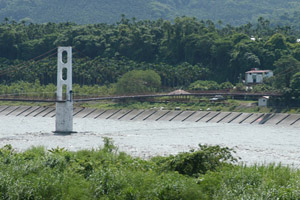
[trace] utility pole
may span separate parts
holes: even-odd
[[[75,133],[73,130],[73,105],[72,82],[72,47],[58,47],[57,73],[57,96],[56,101],[57,99],[56,106],[56,128],[54,133],[63,134],[68,134]],[[66,63],[63,58],[63,54],[67,54]],[[65,98],[63,93],[65,87],[66,93]]]

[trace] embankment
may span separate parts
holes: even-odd
[[[131,121],[166,121],[189,122],[219,123],[253,124],[279,125],[286,126],[300,126],[300,114],[271,113],[252,113],[230,112],[202,111],[192,111],[148,110],[126,110],[122,109],[118,110],[106,110],[87,108],[75,108],[73,114],[75,118],[84,118],[99,119]],[[33,106],[0,106],[0,116],[46,117],[55,118],[55,107]]]

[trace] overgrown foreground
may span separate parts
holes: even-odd
[[[170,200],[177,199],[300,199],[300,171],[286,167],[272,165],[266,166],[253,166],[249,167],[233,165],[236,160],[231,154],[232,150],[227,148],[222,148],[218,146],[207,146],[199,145],[199,149],[186,153],[181,153],[175,156],[163,157],[156,157],[148,161],[137,158],[133,158],[126,154],[118,151],[109,139],[105,139],[105,145],[102,149],[71,152],[58,148],[47,151],[42,147],[34,147],[22,153],[17,153],[9,145],[0,149],[0,199],[130,199],[166,199]]]

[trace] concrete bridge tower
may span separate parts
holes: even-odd
[[[55,133],[66,134],[74,133],[73,128],[73,106],[72,83],[72,47],[60,47],[58,48],[57,73],[57,93],[56,114],[56,126]],[[65,89],[66,94],[64,95],[62,94]]]

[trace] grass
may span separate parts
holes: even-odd
[[[162,98],[145,99],[138,101],[129,100],[121,102],[107,101],[83,103],[76,103],[75,106],[90,107],[92,108],[105,109],[159,109],[162,107],[168,110],[175,110],[178,106],[182,110],[191,110],[195,111],[200,110],[224,111],[235,112],[257,112],[266,113],[273,112],[300,113],[300,108],[284,109],[279,110],[272,108],[267,108],[259,107],[254,105],[250,106],[247,104],[254,104],[258,102],[256,101],[229,99],[224,101],[216,102],[210,102],[209,98],[187,97],[160,97]],[[7,97],[18,97],[38,99],[41,98],[49,98],[54,99],[55,97],[56,86],[52,84],[46,85],[41,85],[39,81],[35,81],[34,83],[20,81],[9,85],[0,84],[0,96]],[[96,85],[92,86],[73,84],[73,90],[74,98],[82,98],[96,96],[109,96],[115,94],[116,87],[115,83],[108,86],[100,86]],[[17,102],[8,102],[0,102],[0,105],[11,105],[18,106],[22,105],[33,106],[54,106],[54,103],[39,103]]]
[[[174,110],[180,108],[180,110],[186,110],[197,111],[202,110],[204,111],[209,110],[213,111],[236,112],[244,112],[253,113],[257,112],[264,113],[268,113],[274,111],[274,109],[270,108],[254,106],[241,106],[240,101],[233,100],[229,100],[225,102],[218,102],[212,103],[208,101],[196,102],[140,102],[136,101],[120,102],[105,102],[83,103],[78,103],[77,106],[83,107],[87,107],[107,110],[108,109],[157,109]]]
[[[260,113],[272,113],[277,112],[293,114],[300,114],[300,108],[286,108],[280,109],[272,107],[258,107],[256,101],[248,100],[242,100],[230,99],[222,101],[212,102],[207,98],[201,97],[203,98],[192,97],[188,98],[173,97],[175,98],[165,97],[139,100],[108,101],[108,100],[103,101],[87,102],[75,102],[74,105],[76,107],[84,107],[102,109],[106,110],[111,109],[157,109],[174,110],[178,108],[181,110],[190,110],[195,111],[204,110],[231,112]],[[6,105],[15,106],[55,106],[55,103],[41,103],[19,102],[0,101],[0,106]]]
[[[53,103],[37,102],[19,102],[15,101],[17,102],[7,101],[0,101],[0,106],[47,106],[51,107],[56,105]]]
[[[175,200],[216,199],[300,199],[300,170],[283,166],[279,164],[246,166],[233,164],[236,159],[231,155],[232,149],[215,146],[200,146],[196,150],[166,157],[155,157],[150,160],[144,160],[132,157],[122,152],[119,152],[110,139],[104,138],[105,145],[101,149],[83,150],[76,152],[71,152],[59,147],[48,150],[42,147],[33,147],[24,152],[15,152],[11,146],[7,145],[0,149],[0,199],[7,199],[114,199],[126,200],[137,199],[170,199]]]
[[[182,110],[194,110],[192,111],[201,110],[224,111],[235,112],[259,112],[264,113],[275,112],[296,113],[300,113],[300,108],[292,108],[279,110],[274,108],[263,108],[254,105],[250,106],[247,104],[254,104],[258,101],[251,101],[244,99],[243,100],[229,99],[225,101],[215,102],[210,102],[209,98],[187,97],[160,97],[162,98],[144,99],[137,101],[127,101],[121,102],[107,101],[83,103],[76,103],[75,106],[89,107],[103,109],[150,109],[154,108],[159,109],[163,107],[168,110],[175,110],[178,106]],[[53,84],[45,85],[41,85],[39,81],[35,81],[34,83],[20,81],[8,85],[4,84],[0,84],[0,96],[4,97],[11,97],[41,99],[45,98],[48,99],[55,99],[56,86]],[[96,85],[92,86],[73,84],[73,90],[74,98],[80,98],[104,96],[110,96],[115,94],[116,90],[116,84],[111,84],[107,86],[102,86]],[[0,102],[0,105],[11,105],[18,106],[22,105],[33,106],[53,106],[53,103],[39,103],[17,102]]]
[[[262,113],[279,112],[276,108],[263,107],[253,106],[246,106],[244,105],[254,101],[247,101],[248,103],[236,100],[229,100],[225,102],[218,102],[212,103],[205,100],[200,102],[160,102],[162,101],[154,102],[149,102],[143,101],[145,102],[134,101],[118,102],[110,101],[90,102],[86,103],[75,102],[73,107],[82,107],[102,109],[106,110],[113,109],[157,109],[174,110],[178,108],[181,110],[186,110],[197,111],[202,110],[204,111],[209,110],[213,111],[234,112],[257,113]],[[55,106],[55,103],[38,103],[22,102],[18,102],[0,101],[0,106],[47,106],[51,107]],[[294,109],[283,109],[279,111],[283,113],[298,114],[300,113],[300,108],[296,108]]]

